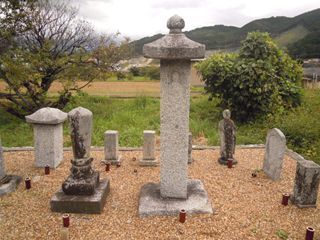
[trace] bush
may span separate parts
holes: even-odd
[[[271,112],[281,111],[285,108],[295,107],[301,103],[301,87],[302,67],[279,48],[276,45],[267,33],[251,32],[242,43],[239,54],[216,54],[195,66],[202,75],[206,85],[205,88],[206,92],[211,94],[212,97],[217,97],[221,99],[221,107],[230,109],[236,119],[243,122],[252,120],[259,116],[265,115]]]

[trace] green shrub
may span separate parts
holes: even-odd
[[[236,119],[243,122],[252,120],[259,116],[266,115],[271,112],[275,112],[299,105],[301,101],[301,86],[302,69],[300,65],[280,49],[276,45],[267,33],[251,32],[242,43],[239,54],[216,54],[195,66],[202,75],[206,85],[205,88],[206,92],[221,99],[221,107],[230,109]]]

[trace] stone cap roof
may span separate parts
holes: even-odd
[[[67,118],[67,113],[64,112],[56,108],[45,107],[40,109],[34,113],[25,117],[26,118],[26,122],[36,124],[38,124],[53,125],[58,124],[64,122]]]
[[[173,15],[167,22],[167,26],[170,30],[169,34],[168,34],[161,38],[153,42],[143,45],[143,52],[144,56],[148,58],[165,59],[200,59],[205,57],[205,45],[193,41],[185,36],[181,31],[185,24],[183,19],[177,15]]]

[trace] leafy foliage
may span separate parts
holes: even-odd
[[[301,66],[278,48],[267,33],[253,32],[248,34],[246,40],[242,42],[239,54],[217,54],[212,56],[208,59],[195,66],[202,75],[206,85],[205,90],[213,96],[222,99],[220,104],[222,108],[230,108],[233,112],[234,116],[240,121],[249,121],[261,115],[265,115],[272,111],[280,111],[284,108],[293,107],[299,105],[301,100],[300,85],[302,70]]]

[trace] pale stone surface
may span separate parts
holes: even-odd
[[[10,193],[16,190],[17,187],[20,183],[22,179],[20,176],[14,175],[7,175],[6,174],[5,181],[2,185],[0,182],[0,196],[2,196],[6,194]]]
[[[316,207],[318,193],[320,180],[320,166],[313,161],[305,160],[297,161],[297,164],[295,180],[293,194],[291,197],[291,201],[299,207],[302,208],[312,207]]]
[[[105,144],[104,148],[105,156],[105,162],[108,162],[112,164],[116,164],[120,162],[120,157],[118,153],[119,144],[118,143],[118,131],[111,130],[107,130],[105,133]]]
[[[0,138],[0,181],[6,176],[5,165],[3,155],[3,150],[1,140]]]
[[[193,162],[192,153],[192,134],[193,133],[189,132],[188,137],[188,164],[191,164]]]
[[[76,159],[81,158],[89,158],[90,156],[91,141],[92,127],[92,112],[89,110],[81,107],[77,107],[69,112],[68,114],[68,118],[70,123],[71,135],[71,139],[72,141],[74,158]]]
[[[279,129],[275,128],[274,128],[270,130],[269,130],[267,135],[266,146],[265,157],[264,155],[263,171],[273,180],[277,180],[280,178],[282,167],[283,160],[286,149],[286,139],[284,135]]]
[[[141,161],[140,160],[139,165],[144,166],[156,166],[157,164],[157,162],[155,156],[155,146],[156,142],[155,135],[155,131],[149,130],[145,130],[143,133],[144,142],[143,143],[143,157]]]
[[[34,113],[25,117],[27,122],[29,123],[38,124],[42,124],[47,125],[51,124],[55,125],[56,124],[63,123],[67,118],[67,114],[58,109],[54,108],[46,107],[47,108],[42,108],[37,111]]]
[[[160,147],[160,162],[161,166],[160,173],[160,193],[162,198],[178,198],[187,199],[187,185],[188,143],[189,121],[189,110],[191,63],[191,58],[203,58],[205,54],[205,46],[188,39],[181,31],[184,26],[184,20],[180,17],[176,15],[168,20],[167,25],[170,30],[170,33],[158,40],[143,46],[143,52],[145,57],[161,59],[160,64],[161,80],[160,123],[160,136],[161,140]]]
[[[39,167],[43,167],[48,165],[52,168],[56,168],[60,163],[63,159],[63,128],[62,124],[67,118],[67,114],[58,109],[46,107],[41,109],[30,115],[26,116],[26,121],[33,124],[34,132],[35,163],[35,166]]]
[[[55,125],[47,125],[33,124],[34,134],[35,159],[35,167],[44,167],[48,165],[52,168],[56,168],[60,163],[63,159],[63,127],[62,123]]]
[[[140,192],[139,207],[139,214],[141,217],[159,215],[178,215],[179,211],[182,209],[186,210],[187,214],[214,213],[206,191],[205,190],[203,185],[200,180],[188,180],[188,199],[179,199],[161,198],[160,193],[160,188],[159,184],[152,183],[148,183],[142,187]]]

